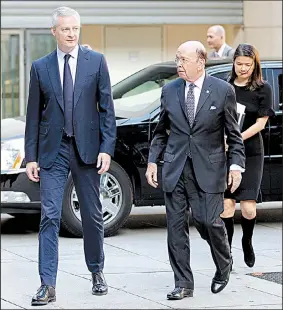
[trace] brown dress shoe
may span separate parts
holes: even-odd
[[[92,293],[94,295],[106,295],[108,292],[108,287],[102,271],[97,273],[92,273],[92,284],[93,282]]]
[[[56,292],[54,287],[45,285],[41,285],[37,292],[32,298],[31,305],[34,306],[42,305],[46,305],[50,302],[55,302],[56,300]]]

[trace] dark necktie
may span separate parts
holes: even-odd
[[[189,89],[187,94],[186,103],[186,107],[187,115],[190,127],[192,128],[194,120],[195,101],[194,90],[195,84],[189,84]]]
[[[64,123],[65,133],[69,136],[73,136],[73,82],[70,67],[68,62],[71,56],[72,55],[66,54],[64,57],[65,61],[64,66],[63,85],[63,89],[64,111]]]

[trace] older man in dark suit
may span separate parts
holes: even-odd
[[[175,279],[175,289],[167,295],[167,299],[181,299],[188,296],[193,296],[194,284],[193,274],[190,265],[190,249],[188,221],[188,211],[190,206],[195,225],[203,239],[208,242],[216,268],[216,272],[212,280],[211,291],[217,293],[224,289],[228,282],[232,263],[226,230],[220,215],[223,211],[224,200],[223,195],[226,185],[227,168],[225,167],[229,157],[230,168],[228,183],[233,193],[239,185],[241,180],[241,173],[244,169],[245,162],[244,147],[237,121],[235,95],[231,86],[225,81],[206,75],[205,70],[206,52],[204,46],[198,41],[187,41],[178,48],[176,55],[177,70],[180,78],[167,84],[162,88],[160,119],[155,131],[150,149],[146,176],[149,184],[154,187],[158,187],[156,163],[163,153],[162,183],[165,194],[165,201],[167,217],[168,241],[169,256]],[[227,154],[225,153],[224,130],[227,137],[227,143],[229,147]]]
[[[80,30],[80,16],[75,10],[65,7],[60,7],[54,11],[51,31],[57,41],[57,49],[50,54],[33,62],[31,70],[29,95],[26,119],[25,146],[26,172],[31,181],[38,182],[40,177],[40,188],[42,209],[39,236],[39,270],[41,285],[37,292],[32,299],[32,305],[43,305],[56,300],[55,288],[58,264],[58,238],[64,189],[69,172],[71,171],[80,204],[83,229],[85,258],[87,266],[92,275],[93,284],[92,293],[96,295],[106,295],[108,288],[103,274],[104,260],[103,242],[104,226],[102,212],[102,207],[99,197],[100,175],[108,170],[114,151],[116,136],[116,125],[109,74],[105,58],[99,53],[78,45]],[[37,169],[40,168],[40,176]]]

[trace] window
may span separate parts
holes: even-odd
[[[164,81],[165,80],[161,80],[159,84],[159,81],[148,81],[136,87],[123,95],[122,94],[122,98],[138,95],[149,91],[157,89],[161,87],[165,84]]]
[[[217,78],[221,79],[225,81],[229,81],[228,80],[230,73],[230,69],[229,71],[225,71],[213,73],[211,75]],[[265,81],[267,77],[266,76],[266,69],[262,69],[263,80],[264,79]]]
[[[270,82],[273,87],[274,105],[275,112],[276,111],[281,111],[282,113],[282,100],[283,102],[282,93],[282,68],[273,68],[272,71],[273,81],[270,81]]]
[[[221,79],[225,81],[229,80],[228,79],[229,73],[231,72],[225,71],[223,72],[219,72],[212,74],[214,77]]]
[[[1,118],[7,118],[16,117],[23,114],[23,109],[22,105],[24,104],[23,97],[23,79],[21,79],[23,72],[21,65],[23,55],[22,34],[18,31],[1,31]]]
[[[138,85],[121,95],[121,99],[122,98],[139,95],[140,94],[154,90],[162,88],[165,85],[174,79],[178,77],[170,73],[164,72],[165,73],[160,73],[156,76],[149,77],[149,80],[142,82],[141,80],[141,84]],[[129,86],[131,87],[130,84],[129,82]]]
[[[164,85],[177,78],[176,69],[175,67],[170,67],[164,68],[156,66],[152,66],[144,69],[134,74],[113,86],[113,93],[115,112],[116,116],[123,118],[141,117],[150,113],[160,105],[161,90]]]
[[[282,73],[278,75],[278,89],[279,95],[278,93],[279,97],[279,109],[282,110],[282,100],[283,102],[282,97],[282,81],[283,83],[282,78]]]
[[[28,98],[29,90],[30,71],[32,62],[50,53],[55,49],[57,44],[55,39],[52,35],[49,29],[44,29],[40,30],[26,30],[26,61],[27,59],[26,68],[26,73],[25,71],[26,79],[26,99]]]

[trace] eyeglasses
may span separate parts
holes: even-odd
[[[180,57],[176,57],[174,61],[177,65],[180,61],[181,64],[189,63],[190,61],[190,60],[184,57],[182,57],[178,58]]]
[[[183,57],[176,57],[174,61],[178,66],[179,61],[182,65],[185,64],[191,63],[195,62],[198,62],[199,58],[195,59],[191,59]]]

